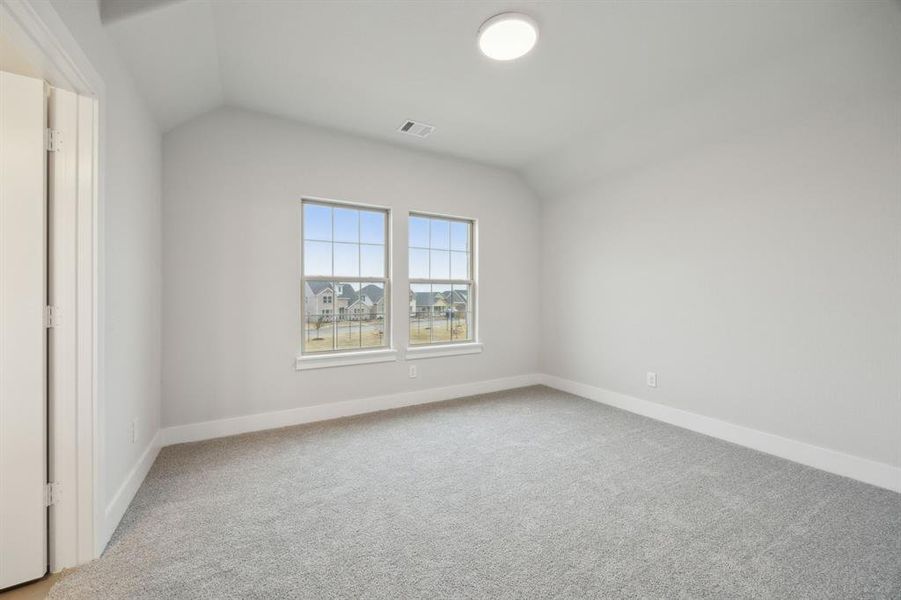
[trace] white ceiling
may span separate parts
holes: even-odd
[[[230,0],[149,1],[140,11],[128,0],[102,0],[105,23],[165,131],[222,104],[246,108],[366,136],[521,170],[536,170],[571,152],[587,139],[602,140],[613,133],[627,140],[630,124],[648,123],[648,115],[657,115],[656,129],[669,107],[700,103],[724,83],[776,63],[805,49],[827,46],[834,37],[888,11],[901,12],[890,2],[735,2],[731,1],[549,2],[366,1],[360,2]],[[533,53],[510,63],[496,63],[479,54],[475,35],[483,20],[506,9],[529,13],[540,23],[540,39]],[[438,130],[426,140],[408,138],[394,131],[407,117],[435,125]]]

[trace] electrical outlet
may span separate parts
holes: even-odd
[[[417,366],[415,365],[410,365],[409,368],[409,377],[412,378],[416,378],[417,376]]]
[[[657,374],[654,372],[647,372],[646,378],[646,382],[649,387],[656,388],[657,386]]]
[[[136,420],[132,420],[131,425],[130,432],[131,442],[132,444],[136,443],[137,439],[137,433],[138,429]]]

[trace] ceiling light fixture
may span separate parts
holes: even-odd
[[[484,22],[480,28],[478,38],[479,47],[483,54],[495,60],[504,61],[516,59],[528,53],[536,44],[538,37],[538,28],[536,22],[529,16],[519,13],[510,12],[497,15]]]

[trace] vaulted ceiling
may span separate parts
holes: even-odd
[[[897,28],[901,14],[894,2],[814,2],[646,1],[642,2],[376,1],[355,2],[254,0],[151,0],[141,3],[124,0],[102,0],[100,13],[163,129],[167,130],[222,104],[250,109],[369,137],[521,170],[535,175],[564,160],[556,176],[577,173],[585,154],[604,157],[615,167],[642,160],[663,148],[722,133],[723,128],[747,126],[746,120],[787,109],[786,87],[795,104],[809,91],[811,100],[828,89],[836,75],[807,68],[821,57],[829,61],[843,39],[858,27],[878,27],[889,18]],[[540,24],[540,39],[533,53],[510,63],[494,62],[478,53],[475,33],[485,18],[509,10],[527,12]],[[424,141],[403,136],[395,130],[408,117],[437,126],[436,132]],[[796,57],[792,75],[779,71]],[[853,74],[840,84],[854,85]]]

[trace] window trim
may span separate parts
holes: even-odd
[[[406,303],[406,319],[408,327],[405,359],[411,359],[474,353],[482,352],[482,343],[480,339],[478,289],[478,219],[469,217],[422,211],[410,210],[407,215],[408,235],[406,243],[406,254],[408,270],[410,257],[409,227],[410,219],[414,217],[462,222],[470,224],[469,279],[451,279],[413,278],[408,275],[407,294],[411,285],[418,284],[431,284],[435,283],[455,285],[469,285],[470,301],[472,316],[472,334],[469,339],[419,343],[410,342],[409,321],[409,303]],[[469,349],[459,348],[455,353],[453,348],[467,346]]]
[[[404,360],[414,360],[481,353],[484,345],[480,342],[468,341],[446,343],[422,344],[408,347],[405,352]]]
[[[360,364],[396,360],[396,350],[394,346],[394,324],[391,313],[392,309],[391,294],[393,241],[392,236],[393,223],[391,207],[372,204],[310,196],[302,196],[300,200],[300,289],[301,340],[296,362],[296,370],[353,364]],[[385,225],[384,278],[370,277],[308,276],[305,272],[305,223],[304,208],[306,204],[370,211],[384,212]],[[383,346],[339,349],[335,348],[326,351],[310,352],[306,351],[306,334],[305,287],[308,280],[315,281],[328,281],[336,283],[379,283],[383,285],[385,343]],[[334,248],[331,260],[334,268]],[[338,316],[337,312],[332,312],[333,316]],[[338,305],[333,301],[332,308]],[[359,360],[352,359],[355,355]]]
[[[350,351],[332,352],[324,352],[296,356],[296,370],[301,371],[306,370],[374,363],[393,362],[397,360],[397,350],[393,348],[378,348],[374,349],[363,349]]]

